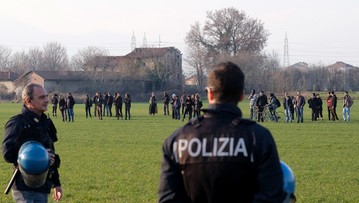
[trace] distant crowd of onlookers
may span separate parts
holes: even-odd
[[[123,119],[123,112],[122,114],[123,103],[125,107],[125,120],[131,119],[131,111],[130,113],[131,105],[131,99],[130,95],[126,92],[124,100],[119,92],[117,92],[113,95],[109,93],[105,93],[101,94],[100,92],[96,92],[95,96],[91,99],[88,94],[83,101],[85,105],[86,118],[92,117],[91,108],[94,107],[93,113],[94,117],[98,117],[101,121],[104,116],[108,116],[112,117],[112,111],[113,105],[115,108],[115,117],[118,119]],[[62,121],[74,122],[74,113],[73,108],[75,104],[75,100],[71,93],[68,93],[68,96],[65,98],[64,96],[55,94],[51,97],[52,109],[52,116],[57,116],[57,107],[59,108],[62,117]]]
[[[305,97],[298,91],[295,96],[290,96],[286,91],[282,102],[284,110],[286,122],[292,122],[294,119],[294,114],[297,119],[297,123],[303,123],[303,113],[305,104],[308,103],[309,107],[311,110],[311,121],[323,120],[323,102],[319,94],[313,93],[310,98],[306,101]],[[275,121],[278,121],[278,119],[275,112],[277,108],[281,106],[281,103],[274,94],[275,93],[270,93],[269,100],[262,90],[260,91],[258,96],[253,89],[251,93],[249,96],[250,114],[250,118],[252,119],[256,118],[258,122],[263,122],[263,112],[265,108],[268,108]],[[331,121],[339,120],[337,112],[338,99],[334,91],[329,91],[326,99],[326,103],[328,114],[328,120],[333,120]],[[346,90],[343,98],[343,121],[350,121],[350,109],[353,104],[353,99]]]
[[[170,116],[170,106],[169,106],[171,103],[171,109],[172,119],[180,120],[182,114],[182,120],[183,122],[186,117],[188,114],[188,120],[192,119],[192,117],[198,117],[200,116],[200,112],[203,105],[202,101],[199,94],[197,93],[192,95],[183,93],[180,97],[173,93],[171,99],[170,96],[165,92],[164,92],[162,97],[163,107],[164,105],[163,113],[166,117],[166,115]],[[158,111],[157,102],[157,98],[154,92],[153,92],[149,100],[149,113],[150,115],[154,115],[159,112]]]
[[[296,116],[297,123],[304,122],[303,113],[306,102],[311,110],[311,121],[323,120],[323,102],[319,94],[313,92],[308,100],[298,91],[295,96],[291,96],[285,91],[282,102],[272,93],[267,97],[263,90],[257,94],[254,88],[248,98],[250,107],[250,119],[255,119],[259,122],[264,122],[264,111],[267,107],[276,122],[279,120],[276,116],[276,109],[282,106],[284,110],[285,118],[286,122],[293,122]],[[103,93],[97,92],[93,98],[90,98],[88,94],[83,101],[85,105],[86,118],[94,116],[102,120],[104,116],[113,116],[112,109],[114,105],[115,111],[114,116],[118,119],[131,119],[131,97],[127,92],[123,99],[120,93],[116,92],[113,96],[109,93]],[[188,115],[188,120],[200,116],[203,105],[202,101],[198,93],[192,95],[183,93],[179,96],[173,93],[170,97],[165,91],[161,98],[163,105],[163,113],[166,117],[172,115],[172,119],[180,120],[184,121]],[[71,93],[68,93],[67,97],[55,94],[51,97],[52,109],[52,115],[57,117],[57,108],[60,110],[63,121],[74,122],[74,113],[73,108],[75,104],[75,100]],[[334,91],[329,91],[326,100],[326,104],[328,116],[328,120],[339,120],[337,113],[338,99]],[[343,99],[343,121],[350,121],[350,109],[354,102],[352,98],[346,90]],[[149,114],[154,115],[158,113],[157,97],[153,91],[149,99]],[[123,104],[125,108],[125,114],[123,117]],[[90,112],[93,106],[93,114]]]
[[[112,95],[109,93],[104,93],[96,92],[95,96],[91,99],[88,94],[83,101],[85,105],[86,118],[92,118],[92,115],[102,120],[104,116],[112,117],[113,115],[112,110],[114,105],[115,109],[114,116],[119,119],[131,120],[131,97],[127,92],[123,99],[121,95],[118,91]],[[191,95],[183,93],[180,97],[173,93],[171,98],[165,91],[162,96],[163,110],[165,116],[170,116],[170,111],[173,119],[180,120],[182,116],[182,120],[183,122],[188,115],[188,120],[194,117],[199,117],[203,104],[198,93]],[[57,116],[57,108],[61,111],[62,121],[74,122],[74,113],[73,108],[75,104],[75,99],[70,92],[67,97],[61,95],[55,94],[51,97],[52,109],[52,116]],[[158,100],[154,92],[150,95],[149,104],[149,114],[154,115],[158,113],[157,100]],[[124,117],[123,114],[123,104],[125,108]],[[91,108],[94,107],[93,114]]]

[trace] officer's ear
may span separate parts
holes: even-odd
[[[239,101],[242,101],[244,97],[245,93],[244,91],[243,91],[239,99]]]
[[[208,87],[206,87],[206,89],[208,100],[210,104],[213,103],[215,103],[214,96],[214,92],[212,88]]]

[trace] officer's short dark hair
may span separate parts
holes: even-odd
[[[214,93],[214,98],[219,102],[234,103],[238,103],[242,94],[243,94],[245,76],[239,66],[231,62],[226,62],[224,63],[220,63],[214,66],[210,71],[208,75],[208,88],[211,88]]]

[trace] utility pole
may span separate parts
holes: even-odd
[[[161,46],[161,39],[159,34],[159,41],[158,44],[159,42],[158,47],[159,49]]]
[[[289,58],[288,43],[287,33],[285,34],[284,47],[284,52],[283,63],[283,67],[288,67],[290,65]]]
[[[147,40],[145,32],[144,34],[143,41],[143,45],[142,45],[145,49],[147,46]]]
[[[135,35],[133,30],[133,34],[131,40],[131,51],[134,51],[136,47],[136,40]]]

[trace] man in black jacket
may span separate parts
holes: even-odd
[[[51,99],[52,107],[52,114],[53,116],[57,116],[57,111],[58,99],[58,95],[56,94],[54,94]]]
[[[162,148],[163,152],[158,197],[158,202],[276,202],[280,202],[284,199],[283,182],[283,176],[275,143],[271,134],[267,129],[250,120],[244,119],[240,110],[236,105],[244,98],[244,74],[236,64],[229,62],[216,65],[208,75],[207,95],[210,107],[204,111],[204,115],[197,119],[192,120],[184,126],[177,130],[169,137],[165,141]]]
[[[308,99],[308,104],[310,109],[311,107],[312,112],[311,113],[312,117],[312,121],[317,121],[318,115],[318,110],[319,102],[317,98],[315,93],[312,93],[312,95],[310,99]]]
[[[169,101],[170,99],[167,93],[165,92],[164,91],[162,99],[164,106],[164,115],[168,115],[169,117]]]
[[[5,133],[2,145],[3,156],[6,161],[17,167],[18,152],[22,144],[31,140],[40,142],[48,151],[51,163],[50,169],[45,184],[37,188],[32,188],[26,185],[21,174],[17,175],[12,190],[13,197],[16,202],[47,202],[48,195],[53,187],[53,199],[58,202],[62,197],[62,190],[59,178],[58,168],[60,164],[59,156],[55,154],[54,142],[57,142],[56,128],[52,122],[44,113],[47,109],[49,101],[48,94],[44,88],[37,84],[31,83],[25,87],[22,93],[22,98],[24,103],[21,114],[16,115],[9,120],[5,126]]]
[[[258,109],[257,120],[259,122],[264,122],[264,117],[263,112],[265,107],[268,103],[268,101],[267,97],[262,90],[261,92],[260,90],[259,96],[256,102],[256,105]]]
[[[74,121],[74,110],[75,100],[71,93],[69,91],[68,96],[66,102],[67,106],[68,116],[68,122],[72,121],[73,123]]]
[[[332,99],[331,104],[332,120],[335,121],[335,120],[339,120],[339,119],[336,112],[337,102],[337,97],[335,93],[334,92],[333,90],[331,93],[331,101]]]

